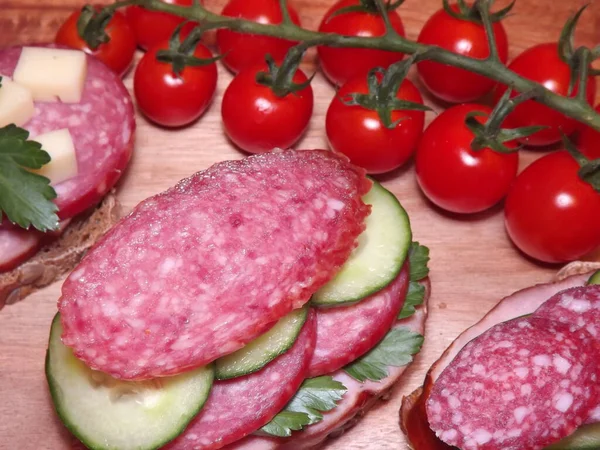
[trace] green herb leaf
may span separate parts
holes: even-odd
[[[405,327],[391,329],[379,344],[366,354],[344,368],[346,373],[360,382],[368,380],[379,381],[388,377],[388,366],[399,367],[404,366],[408,364],[413,360],[413,356],[420,351],[424,339],[422,335],[416,333]]]
[[[415,306],[418,306],[422,304],[424,299],[425,293],[425,287],[419,283],[414,281],[410,281],[408,289],[408,292],[402,309],[398,316],[398,319],[403,319],[407,318],[411,316],[415,313]]]
[[[427,265],[430,259],[429,254],[429,249],[425,246],[420,245],[419,242],[413,242],[410,249],[409,254],[410,276],[410,281],[418,281],[428,276],[429,271]]]
[[[40,231],[54,230],[58,227],[57,206],[51,201],[56,197],[56,193],[50,185],[50,180],[25,169],[38,169],[51,160],[47,152],[43,151],[39,143],[27,140],[30,133],[12,124],[0,129],[0,211],[4,212],[10,221],[24,228],[28,228],[32,225]]]
[[[322,413],[333,409],[342,398],[347,389],[343,384],[335,380],[330,376],[322,376],[305,380],[296,394],[283,410],[279,413],[266,425],[260,430],[264,433],[281,437],[289,437],[292,431],[300,430],[304,427],[321,421],[323,417]]]

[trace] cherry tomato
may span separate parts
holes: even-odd
[[[487,148],[477,151],[472,150],[471,143],[474,137],[473,132],[464,124],[468,113],[477,111],[489,114],[492,110],[486,106],[474,104],[465,104],[449,108],[436,117],[424,132],[416,154],[416,171],[418,183],[425,194],[434,204],[446,210],[457,213],[474,213],[488,209],[500,201],[508,192],[510,186],[517,174],[518,166],[518,153],[502,154]],[[513,143],[504,143],[509,149],[517,146]],[[486,117],[482,117],[477,120],[484,121]]]
[[[513,71],[522,76],[542,84],[548,89],[560,95],[567,96],[571,73],[568,65],[560,59],[557,43],[547,43],[528,48],[510,63],[509,68]],[[540,125],[550,127],[523,139],[522,142],[528,145],[539,146],[548,145],[560,141],[562,132],[569,136],[577,127],[577,122],[546,106],[532,100],[519,104],[510,115],[512,122],[517,127]],[[593,77],[588,77],[586,96],[588,102],[592,105],[596,92],[596,84]],[[499,99],[506,90],[506,86],[498,85],[495,91],[495,101]],[[577,92],[576,88],[572,96]],[[514,92],[512,96],[518,95]]]
[[[234,78],[225,91],[222,103],[222,118],[225,131],[231,140],[243,150],[252,153],[260,153],[269,151],[276,147],[281,148],[289,148],[299,139],[308,126],[313,109],[313,91],[310,85],[297,92],[288,94],[283,97],[277,97],[270,88],[256,82],[256,74],[267,69],[266,63],[262,63],[243,70]],[[299,84],[306,82],[308,77],[299,69],[293,77],[293,82]]]
[[[402,59],[404,55],[400,53],[373,49],[342,48],[319,46],[318,53],[322,70],[330,81],[335,84],[340,85],[357,75],[366,75],[371,68],[378,67],[387,68],[392,64]],[[380,36],[384,35],[386,30],[384,21],[378,13],[362,12],[352,12],[344,13],[331,17],[335,12],[343,8],[360,4],[360,0],[340,0],[331,7],[324,17],[319,27],[320,32],[332,32],[344,35],[369,37]],[[404,28],[400,17],[396,11],[390,11],[388,15],[393,27],[399,35],[405,36]]]
[[[288,51],[296,42],[265,36],[246,34],[242,34],[225,29],[218,29],[216,36],[219,53],[225,55],[222,61],[229,70],[236,73],[247,67],[262,63],[265,59],[266,54],[270,54],[274,60],[282,60]],[[222,11],[222,15],[247,19],[264,24],[280,24],[283,19],[281,8],[278,0],[230,0]],[[300,22],[297,12],[288,4],[289,13],[293,22],[299,26]]]
[[[154,45],[159,43],[170,37],[178,25],[186,19],[167,13],[148,10],[139,6],[129,6],[126,11],[127,19],[135,35],[138,46],[146,50]],[[191,6],[194,0],[161,0],[165,3],[183,6]],[[194,27],[195,23],[190,23],[183,28],[190,29]]]
[[[77,23],[81,13],[80,9],[71,14],[59,29],[55,39],[56,43],[83,51],[94,56],[104,63],[114,71],[121,75],[125,73],[131,64],[136,47],[136,43],[134,34],[122,12],[116,11],[106,28],[106,32],[110,38],[109,42],[102,44],[95,50],[91,50],[87,44],[79,35],[77,29]],[[100,5],[95,8],[100,10]]]
[[[596,159],[600,158],[600,132],[595,130],[590,127],[583,127],[580,132],[578,136],[576,141],[578,149],[589,159]],[[595,110],[600,114],[600,104],[596,106]]]
[[[343,85],[333,99],[328,109],[326,117],[326,133],[331,147],[334,151],[345,154],[355,164],[366,169],[368,173],[376,174],[390,171],[404,164],[413,153],[421,136],[424,124],[424,111],[404,110],[393,111],[391,117],[392,123],[400,120],[392,129],[388,128],[383,124],[376,111],[367,109],[361,106],[350,106],[345,104],[340,100],[351,93],[368,93],[367,76],[362,74],[353,78]],[[404,80],[397,93],[396,98],[422,104],[422,98],[416,87],[408,80]]]
[[[555,263],[576,260],[600,246],[600,194],[578,176],[579,165],[569,153],[563,150],[546,155],[531,164],[519,175],[511,188],[506,201],[505,214],[505,223],[508,234],[517,247],[531,257],[546,262]]]
[[[136,69],[134,77],[134,91],[138,106],[147,117],[158,124],[169,127],[178,127],[191,123],[202,115],[209,106],[215,92],[217,81],[217,68],[214,62],[204,66],[186,66],[179,75],[175,74],[171,64],[157,61],[156,56],[157,51],[169,48],[168,39],[150,49],[141,59]],[[198,44],[193,55],[202,59],[208,59],[212,57],[211,52],[203,44]]]
[[[429,18],[425,24],[418,38],[418,42],[425,44],[438,46],[458,54],[475,58],[484,59],[489,56],[489,49],[485,31],[483,25],[467,20],[461,20],[452,16],[442,8]],[[470,102],[481,97],[493,89],[495,81],[462,69],[430,61],[423,61],[418,64],[417,68],[421,79],[429,91],[437,97],[448,102]],[[505,29],[500,22],[494,22],[493,28],[498,48],[498,53],[502,62],[506,64],[508,57],[508,41]],[[451,5],[452,10],[459,12],[457,5]]]

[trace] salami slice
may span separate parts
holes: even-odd
[[[259,371],[250,375],[225,381],[215,382],[208,401],[200,414],[192,421],[183,434],[164,448],[168,450],[202,450],[217,449],[236,441],[259,429],[267,423],[289,402],[305,379],[307,367],[315,345],[316,323],[314,312],[310,312],[300,334],[291,349]]]
[[[122,379],[142,379],[179,373],[189,368],[203,365],[223,355],[233,352],[265,331],[274,322],[307,302],[311,294],[330,279],[352,252],[370,209],[360,199],[371,186],[363,171],[330,152],[288,150],[253,156],[243,160],[220,163],[181,182],[177,186],[138,205],[129,217],[118,224],[92,249],[64,283],[59,304],[64,329],[63,340],[89,366]]]
[[[591,285],[572,288],[559,292],[545,302],[540,307],[534,314],[537,317],[545,318],[574,326],[578,329],[583,328],[598,340],[600,340],[600,285]]]
[[[333,372],[343,367],[369,351],[384,337],[395,321],[403,305],[407,290],[409,273],[407,263],[399,274],[387,287],[356,304],[328,309],[317,309],[317,341],[309,369],[309,377],[315,377]]]
[[[573,333],[567,325],[539,318],[531,317],[509,321],[495,326],[466,345],[435,382],[426,404],[427,415],[431,428],[442,441],[465,450],[483,449],[490,450],[534,450],[541,449],[569,435],[586,420],[592,408],[600,398],[598,383],[600,372],[597,361],[600,356],[590,335],[583,330]]]
[[[35,102],[35,116],[22,127],[28,130],[32,139],[41,134],[59,129],[68,128],[75,146],[79,175],[54,186],[58,196],[56,200],[60,218],[69,218],[84,211],[99,202],[115,184],[125,169],[130,159],[133,147],[135,124],[133,104],[129,94],[118,75],[92,56],[87,56],[87,76],[82,97],[80,103],[42,102]],[[0,49],[0,74],[11,77],[19,59],[22,46]],[[51,44],[46,47],[57,47]]]
[[[0,227],[0,272],[10,271],[36,253],[43,239],[43,234],[34,230],[29,230],[13,227]]]

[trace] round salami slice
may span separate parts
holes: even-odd
[[[360,200],[371,186],[364,172],[331,152],[288,150],[253,156],[243,160],[220,163],[181,182],[172,189],[144,201],[126,218],[110,230],[86,256],[65,282],[59,304],[64,329],[63,342],[91,367],[122,379],[143,379],[179,373],[189,368],[203,365],[238,349],[268,329],[272,323],[306,303],[314,292],[332,277],[354,249],[370,208]]]
[[[600,356],[590,335],[583,330],[573,333],[566,324],[530,317],[509,321],[495,326],[466,345],[435,382],[426,405],[427,415],[431,428],[442,441],[465,450],[483,449],[490,450],[534,450],[541,449],[567,436],[586,420],[592,408],[600,398],[598,383],[600,372],[597,361]]]
[[[300,334],[291,349],[256,373],[242,377],[214,383],[209,399],[201,412],[190,424],[182,435],[164,448],[167,450],[202,450],[217,449],[242,438],[264,426],[289,402],[305,379],[307,367],[315,345],[316,325],[314,312],[310,312]]]
[[[69,218],[84,211],[99,202],[115,184],[125,169],[130,159],[133,147],[135,120],[133,104],[130,96],[118,75],[94,57],[87,55],[87,75],[80,103],[44,102],[35,102],[35,115],[22,127],[30,131],[30,139],[34,139],[38,135],[59,129],[68,128],[73,140],[77,157],[78,173],[75,177],[64,181],[54,186],[57,193],[56,203],[59,209],[59,218]],[[0,50],[0,75],[12,77],[23,47],[10,47]],[[46,47],[57,47],[52,44]]]
[[[399,274],[387,287],[356,304],[328,309],[317,309],[317,343],[311,360],[308,377],[315,377],[333,372],[343,367],[369,351],[384,337],[396,320],[404,302],[408,285],[409,272],[407,263]]]
[[[545,318],[563,323],[568,324],[579,329],[583,328],[599,341],[600,339],[600,285],[589,285],[567,289],[556,294],[549,299],[538,308],[534,314],[537,317]]]
[[[43,234],[35,230],[27,230],[15,227],[0,227],[0,272],[10,271],[36,253],[43,240]]]

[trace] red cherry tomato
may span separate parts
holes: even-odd
[[[548,89],[560,95],[567,96],[571,73],[568,65],[559,58],[557,43],[546,43],[529,48],[512,61],[509,66],[511,70],[524,77],[542,84]],[[562,132],[569,136],[577,127],[577,122],[546,106],[532,100],[519,104],[510,115],[513,124],[517,127],[540,125],[550,127],[523,139],[522,142],[528,145],[539,146],[548,145],[560,141]],[[588,77],[586,96],[588,102],[592,105],[596,92],[596,84],[593,77]],[[506,90],[506,86],[498,85],[495,91],[495,101],[499,99]],[[576,88],[572,96],[577,92]],[[518,95],[514,92],[512,96]]]
[[[600,246],[600,194],[578,176],[579,165],[571,155],[565,151],[558,151],[544,156],[530,165],[519,175],[511,188],[506,201],[505,214],[505,221],[507,232],[516,246],[529,256],[545,262],[556,263],[576,260]]]
[[[81,13],[80,9],[71,14],[59,29],[55,39],[56,43],[83,51],[94,56],[120,75],[124,74],[131,64],[136,47],[136,43],[134,34],[123,14],[118,11],[116,11],[106,28],[106,32],[110,38],[109,42],[102,44],[95,50],[91,50],[87,44],[79,35],[77,29],[77,23]],[[101,9],[97,5],[96,9]]]
[[[135,35],[138,46],[145,50],[169,38],[172,34],[177,26],[186,19],[166,13],[148,10],[139,6],[129,6],[126,11],[127,19]],[[161,0],[165,3],[183,6],[191,6],[194,0]],[[195,23],[191,23],[183,28],[190,29],[194,27]]]
[[[151,48],[141,59],[136,69],[134,77],[134,91],[138,106],[147,117],[158,124],[169,127],[178,127],[191,123],[202,115],[209,106],[215,92],[217,81],[217,68],[214,62],[204,66],[186,66],[180,74],[176,75],[171,64],[157,61],[156,56],[157,50],[169,48],[168,40]],[[193,55],[202,59],[208,59],[212,57],[211,52],[203,44],[198,44]]]
[[[578,149],[589,159],[596,159],[600,158],[600,132],[595,130],[590,127],[585,127],[581,129],[576,141]],[[595,110],[600,114],[600,104],[596,106]]]
[[[438,46],[458,54],[475,58],[484,59],[489,56],[489,49],[485,31],[483,25],[467,20],[460,20],[450,15],[442,8],[435,13],[425,24],[418,38],[418,42],[425,44]],[[437,97],[448,102],[468,102],[478,99],[493,89],[495,81],[462,69],[430,61],[423,61],[418,64],[417,68],[421,79],[429,91]],[[506,63],[508,56],[508,41],[505,29],[500,22],[494,22],[493,28],[498,48],[498,53],[502,62]],[[459,12],[457,5],[451,5],[452,10]]]
[[[350,106],[345,104],[340,100],[351,93],[368,93],[367,75],[358,75],[343,85],[333,99],[328,109],[326,117],[326,132],[331,147],[334,151],[345,154],[355,164],[366,169],[368,173],[376,174],[390,171],[402,165],[408,160],[415,150],[424,126],[424,111],[404,110],[393,111],[391,117],[393,123],[403,118],[391,129],[384,126],[376,111],[367,109],[361,106]],[[408,80],[404,80],[397,93],[396,98],[422,104],[422,98],[416,87]]]
[[[332,83],[340,85],[357,75],[366,75],[371,68],[378,67],[386,68],[403,58],[403,53],[371,49],[342,48],[319,46],[318,51],[321,68]],[[369,37],[380,36],[384,35],[386,30],[384,21],[378,13],[362,12],[349,12],[331,17],[335,12],[343,8],[360,4],[359,0],[340,0],[331,7],[324,17],[319,27],[320,32],[332,32],[344,35]],[[388,15],[393,27],[399,35],[405,36],[405,31],[400,17],[396,11],[390,11]]]
[[[266,54],[270,54],[277,61],[282,60],[288,51],[296,42],[265,36],[246,34],[242,34],[225,29],[218,29],[216,36],[219,53],[225,55],[222,61],[229,70],[236,73],[250,66],[262,63],[265,59]],[[222,15],[241,18],[265,24],[280,24],[283,19],[281,8],[278,0],[230,0],[222,11]],[[293,22],[299,26],[300,22],[297,12],[288,4],[289,13]]]
[[[502,154],[487,148],[477,151],[472,150],[471,145],[474,135],[465,123],[466,115],[474,110],[489,114],[492,110],[486,106],[474,104],[465,104],[449,108],[436,117],[424,132],[416,154],[416,171],[418,183],[425,194],[434,204],[446,210],[457,213],[474,213],[488,209],[500,201],[508,192],[510,186],[517,174],[518,166],[518,153]],[[513,143],[506,143],[506,147],[513,148],[517,146]],[[482,117],[477,120],[484,121],[486,117]]]
[[[225,91],[222,103],[222,118],[225,131],[231,140],[243,150],[252,153],[260,153],[269,151],[275,148],[289,148],[299,139],[308,126],[313,109],[313,91],[310,85],[299,91],[278,98],[269,87],[259,84],[256,80],[256,73],[267,70],[267,65],[263,63],[246,69],[236,75]],[[307,76],[299,69],[293,77],[294,83],[300,84],[307,81]]]

